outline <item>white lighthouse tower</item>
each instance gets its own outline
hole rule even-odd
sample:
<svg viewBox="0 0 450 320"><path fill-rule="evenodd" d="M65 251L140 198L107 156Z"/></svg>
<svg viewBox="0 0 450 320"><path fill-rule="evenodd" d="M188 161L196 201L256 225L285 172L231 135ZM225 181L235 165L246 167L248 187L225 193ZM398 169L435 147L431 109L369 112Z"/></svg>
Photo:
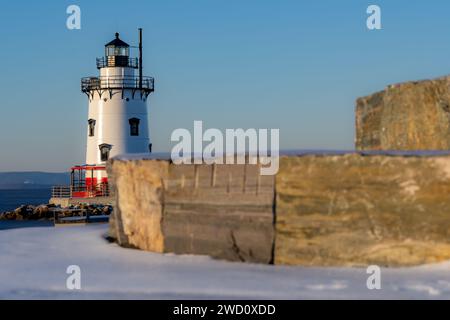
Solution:
<svg viewBox="0 0 450 320"><path fill-rule="evenodd" d="M106 163L110 157L121 154L138 153L148 153L152 150L149 135L147 105L147 98L154 90L154 78L143 76L142 49L142 29L139 29L139 58L130 58L130 46L119 38L119 33L115 34L115 39L105 45L105 56L97 59L98 76L82 78L81 83L81 90L88 96L89 104L87 131L86 164L71 167L70 186L53 186L51 203L67 205L73 203L88 203L94 197L93 202L104 201L109 204L111 200L106 169Z"/></svg>
<svg viewBox="0 0 450 320"><path fill-rule="evenodd" d="M154 78L142 76L142 29L139 29L139 59L130 57L130 46L119 38L119 34L115 33L115 39L105 45L105 56L97 59L97 67L100 76L83 78L81 82L81 90L88 96L89 102L88 120L86 124L87 132L86 167L103 167L109 158L119 154L132 153L151 153L151 146L149 135L147 105L147 98L154 90ZM91 174L86 174L86 186L94 186L100 183L107 183L106 170L96 170Z"/></svg>

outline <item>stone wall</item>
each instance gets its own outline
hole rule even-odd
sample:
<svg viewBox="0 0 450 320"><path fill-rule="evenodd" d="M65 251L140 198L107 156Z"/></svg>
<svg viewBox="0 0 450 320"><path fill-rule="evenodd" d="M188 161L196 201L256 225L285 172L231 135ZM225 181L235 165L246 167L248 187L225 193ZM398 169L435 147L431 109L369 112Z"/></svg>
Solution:
<svg viewBox="0 0 450 320"><path fill-rule="evenodd" d="M310 155L282 157L277 178L258 175L258 167L249 165L191 165L175 166L168 161L152 160L112 160L109 166L110 179L114 182L116 197L115 216L111 224L111 234L123 245L156 252L171 252L181 254L204 254L226 260L295 265L320 266L364 265L373 264L393 266L422 264L450 259L450 156L403 156L347 154L343 155Z"/></svg>
<svg viewBox="0 0 450 320"><path fill-rule="evenodd" d="M389 86L383 91L358 99L356 103L356 135L355 144L357 150L450 150L450 77L444 77L439 79L414 82L410 82Z"/></svg>

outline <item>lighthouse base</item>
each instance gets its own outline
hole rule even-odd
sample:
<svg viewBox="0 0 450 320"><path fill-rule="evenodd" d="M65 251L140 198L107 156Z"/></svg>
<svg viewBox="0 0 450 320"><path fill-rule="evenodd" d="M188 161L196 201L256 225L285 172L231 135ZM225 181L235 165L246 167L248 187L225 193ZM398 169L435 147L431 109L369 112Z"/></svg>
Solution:
<svg viewBox="0 0 450 320"><path fill-rule="evenodd" d="M62 207L67 207L71 205L86 204L112 205L114 200L109 189L108 179L106 173L106 166L101 166L83 165L81 166L75 166L71 168L70 185L62 186L53 186L51 198L49 201L50 204L59 205Z"/></svg>

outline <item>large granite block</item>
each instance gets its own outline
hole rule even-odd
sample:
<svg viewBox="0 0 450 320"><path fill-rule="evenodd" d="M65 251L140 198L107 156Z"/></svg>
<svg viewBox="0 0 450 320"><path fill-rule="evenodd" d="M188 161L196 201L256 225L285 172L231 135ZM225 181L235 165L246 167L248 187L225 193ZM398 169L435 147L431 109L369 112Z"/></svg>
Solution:
<svg viewBox="0 0 450 320"><path fill-rule="evenodd" d="M450 77L444 77L439 79L413 82L408 82L389 86L383 91L358 99L356 105L356 137L355 144L357 150L450 150Z"/></svg>
<svg viewBox="0 0 450 320"><path fill-rule="evenodd" d="M111 221L111 234L121 245L134 247L155 252L185 254L200 254L233 261L268 263L272 262L274 237L274 177L260 176L258 165L174 165L168 161L146 160L112 160L109 167L109 173L117 199L115 208L114 217Z"/></svg>
<svg viewBox="0 0 450 320"><path fill-rule="evenodd" d="M316 266L347 265L362 265L375 264L392 266L430 263L450 259L450 157L393 156L348 154L349 155L282 157L276 183L276 229L275 264L283 264Z"/></svg>

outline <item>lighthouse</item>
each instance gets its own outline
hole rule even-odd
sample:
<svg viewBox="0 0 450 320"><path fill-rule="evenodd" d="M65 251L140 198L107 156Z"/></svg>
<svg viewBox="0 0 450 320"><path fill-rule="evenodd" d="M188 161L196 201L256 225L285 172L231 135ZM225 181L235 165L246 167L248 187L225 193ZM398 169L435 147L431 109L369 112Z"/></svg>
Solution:
<svg viewBox="0 0 450 320"><path fill-rule="evenodd" d="M143 76L142 39L142 29L139 29L139 57L131 57L130 52L130 45L123 41L117 32L114 39L105 45L104 56L95 60L99 75L81 79L81 90L88 97L88 117L86 123L86 164L71 167L70 186L54 186L52 192L52 199L73 198L85 203L87 198L110 197L106 167L106 163L110 158L120 154L150 153L152 149L149 134L147 104L149 95L154 91L154 78Z"/></svg>
<svg viewBox="0 0 450 320"><path fill-rule="evenodd" d="M86 148L86 168L94 168L90 175L85 172L85 183L87 188L107 183L106 171L103 169L108 159L120 154L141 153L151 153L151 145L149 135L147 104L148 97L154 90L154 78L143 76L142 49L142 29L139 29L139 58L130 56L130 46L120 38L119 32L115 34L115 38L106 44L104 56L96 59L96 65L99 72L98 76L82 78L81 83L81 91L87 95L89 104L88 111L88 118L86 122L87 139Z"/></svg>
<svg viewBox="0 0 450 320"><path fill-rule="evenodd" d="M119 154L132 153L142 153L151 152L148 124L147 101L149 95L154 89L154 78L142 76L142 30L140 29L139 59L130 57L130 46L119 38L119 33L115 33L115 38L105 45L105 56L97 59L97 67L100 76L83 78L81 82L81 89L87 96L89 101L88 118L86 123L87 135L86 164L104 165L109 158Z"/></svg>

